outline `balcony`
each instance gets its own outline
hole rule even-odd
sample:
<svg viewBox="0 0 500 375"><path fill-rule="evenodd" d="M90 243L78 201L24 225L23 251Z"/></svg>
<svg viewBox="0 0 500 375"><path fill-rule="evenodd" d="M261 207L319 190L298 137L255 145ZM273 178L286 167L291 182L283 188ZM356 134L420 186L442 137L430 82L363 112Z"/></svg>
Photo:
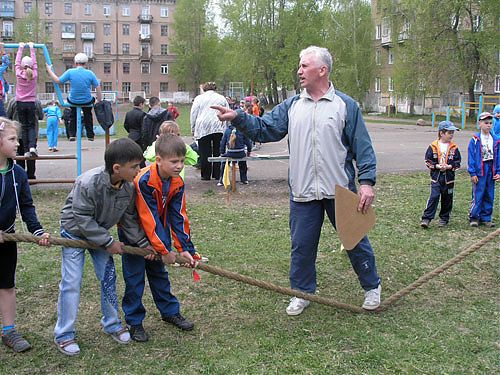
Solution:
<svg viewBox="0 0 500 375"><path fill-rule="evenodd" d="M384 47L390 47L392 42L391 41L391 37L390 33L386 35L382 35L381 40L381 45Z"/></svg>
<svg viewBox="0 0 500 375"><path fill-rule="evenodd" d="M76 37L76 36L75 32L62 32L61 35L61 39L75 39Z"/></svg>
<svg viewBox="0 0 500 375"><path fill-rule="evenodd" d="M62 52L62 59L67 61L68 60L73 61L74 57L76 53L75 50L67 50Z"/></svg>
<svg viewBox="0 0 500 375"><path fill-rule="evenodd" d="M81 35L81 39L84 40L95 40L95 33L93 32L82 32Z"/></svg>
<svg viewBox="0 0 500 375"><path fill-rule="evenodd" d="M142 42L151 42L152 35L150 34L139 34L139 41Z"/></svg>
<svg viewBox="0 0 500 375"><path fill-rule="evenodd" d="M15 1L13 0L4 0L0 2L0 18L8 19L11 18L15 18Z"/></svg>
<svg viewBox="0 0 500 375"><path fill-rule="evenodd" d="M150 51L149 50L147 51L142 51L140 55L140 60L143 61L151 61L152 55Z"/></svg>
<svg viewBox="0 0 500 375"><path fill-rule="evenodd" d="M152 23L153 19L153 16L148 14L142 14L138 16L138 19L140 23Z"/></svg>
<svg viewBox="0 0 500 375"><path fill-rule="evenodd" d="M1 37L2 41L13 41L14 39L14 33L11 31L2 31L1 33Z"/></svg>

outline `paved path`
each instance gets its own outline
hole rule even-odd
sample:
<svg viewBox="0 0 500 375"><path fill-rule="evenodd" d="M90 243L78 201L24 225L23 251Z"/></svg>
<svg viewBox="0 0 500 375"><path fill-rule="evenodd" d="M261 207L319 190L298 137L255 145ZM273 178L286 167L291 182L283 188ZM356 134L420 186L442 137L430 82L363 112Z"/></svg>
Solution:
<svg viewBox="0 0 500 375"><path fill-rule="evenodd" d="M372 138L377 157L377 167L379 173L390 172L398 172L421 171L425 170L423 158L427 146L435 139L437 131L429 127L422 127L414 125L389 123L373 123L367 122L367 127ZM249 180L287 179L288 160L277 160L275 161L265 161L249 162ZM76 160L53 160L49 161L37 161L37 178L61 178L68 179L76 177ZM86 170L103 164L104 138L98 138L92 143L85 139L82 140L82 170ZM263 144L256 154L273 155L280 155L287 154L287 141L285 139L279 142ZM455 139L461 151L463 160L465 165L467 158L467 145L472 133L470 130L455 132ZM75 154L76 142L70 142L65 139L59 139L59 154ZM199 180L199 171L189 166L186 171L187 182ZM46 140L42 139L38 147L40 154L49 154ZM191 144L191 138L186 136L185 141Z"/></svg>

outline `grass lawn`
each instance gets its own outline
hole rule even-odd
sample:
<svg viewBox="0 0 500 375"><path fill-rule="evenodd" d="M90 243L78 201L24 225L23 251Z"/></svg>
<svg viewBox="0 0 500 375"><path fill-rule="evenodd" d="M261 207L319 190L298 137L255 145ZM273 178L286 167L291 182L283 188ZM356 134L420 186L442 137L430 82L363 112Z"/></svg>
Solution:
<svg viewBox="0 0 500 375"><path fill-rule="evenodd" d="M121 346L100 331L99 291L90 260L86 265L77 326L81 355L75 358L66 357L59 353L52 342L60 274L60 249L21 244L17 274L18 296L17 327L35 347L28 353L15 355L3 345L0 349L0 374L492 374L498 371L499 348L498 301L500 240L495 240L380 314L353 314L313 303L297 318L285 315L288 297L201 272L202 281L194 284L188 269L170 268L173 291L180 299L183 314L196 323L195 331L184 333L162 322L147 289L144 302L148 313L144 325L150 336L150 342ZM370 235L376 254L383 285L383 298L391 295L485 236L491 229L468 227L467 215L470 188L466 174L462 172L458 176L452 222L443 230L434 224L426 231L417 226L428 195L428 175L423 173L407 175L383 175L379 177L376 202L377 224ZM286 182L281 188L264 193L248 190L234 197L230 207L225 204L224 193L211 191L189 192L188 205L194 242L202 253L210 258L210 264L284 286L288 286L289 251L288 200ZM363 293L331 225L324 225L317 265L320 295L355 305L362 304ZM57 234L59 213L67 192L36 189L34 198L41 221L51 233ZM124 295L120 259L115 255L119 276L118 284L119 296ZM500 223L499 206L497 201L494 220Z"/></svg>

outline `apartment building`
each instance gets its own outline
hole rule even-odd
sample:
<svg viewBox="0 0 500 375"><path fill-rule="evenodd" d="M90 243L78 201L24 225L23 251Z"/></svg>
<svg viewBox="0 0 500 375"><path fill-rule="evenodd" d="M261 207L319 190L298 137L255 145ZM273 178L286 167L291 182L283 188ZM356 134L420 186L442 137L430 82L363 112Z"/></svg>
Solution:
<svg viewBox="0 0 500 375"><path fill-rule="evenodd" d="M103 91L118 91L118 97L128 99L130 92L143 92L149 97L160 93L178 91L179 87L169 72L176 58L170 51L173 17L176 4L176 0L82 0L78 1L58 0L1 0L0 5L0 16L1 38L4 43L20 42L15 36L16 24L37 8L44 33L35 42L45 42L49 48L56 73L60 75L67 69L73 66L73 58L76 53L85 52L89 58L89 66L100 80ZM41 82L39 78L38 92L54 92L53 83L49 80ZM62 91L69 91L66 86Z"/></svg>
<svg viewBox="0 0 500 375"><path fill-rule="evenodd" d="M446 95L439 96L430 94L415 98L411 104L408 99L397 94L397 89L394 82L394 69L398 62L397 50L396 46L404 43L408 38L411 26L408 22L402 22L400 30L391 30L390 20L383 15L377 0L371 0L372 20L375 27L372 45L374 53L375 65L374 78L365 102L366 109L379 112L391 112L395 111L409 113L411 105L417 114L427 114L433 111L446 111L447 105L460 105L461 101L467 100L467 96L463 92L463 88L457 87ZM484 94L500 96L500 73L494 77L480 78L476 81L474 89L476 95ZM463 29L472 27L466 19L461 20ZM481 19L479 15L474 18L478 28ZM496 58L498 67L500 67L500 49Z"/></svg>

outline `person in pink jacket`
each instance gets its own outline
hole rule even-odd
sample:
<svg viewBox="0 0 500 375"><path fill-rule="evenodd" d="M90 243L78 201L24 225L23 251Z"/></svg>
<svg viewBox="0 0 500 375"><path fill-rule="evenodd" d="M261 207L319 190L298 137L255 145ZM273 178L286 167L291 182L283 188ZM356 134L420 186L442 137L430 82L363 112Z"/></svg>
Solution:
<svg viewBox="0 0 500 375"><path fill-rule="evenodd" d="M37 120L35 115L36 111L35 103L36 99L37 66L35 50L32 42L28 43L30 49L30 56L23 56L23 52L25 43L19 43L19 47L17 53L15 61L15 70L17 82L16 87L16 98L19 121L21 124L21 135L24 142L24 155L28 157L34 156L38 156L36 148L36 141L37 137L36 130L36 124Z"/></svg>

